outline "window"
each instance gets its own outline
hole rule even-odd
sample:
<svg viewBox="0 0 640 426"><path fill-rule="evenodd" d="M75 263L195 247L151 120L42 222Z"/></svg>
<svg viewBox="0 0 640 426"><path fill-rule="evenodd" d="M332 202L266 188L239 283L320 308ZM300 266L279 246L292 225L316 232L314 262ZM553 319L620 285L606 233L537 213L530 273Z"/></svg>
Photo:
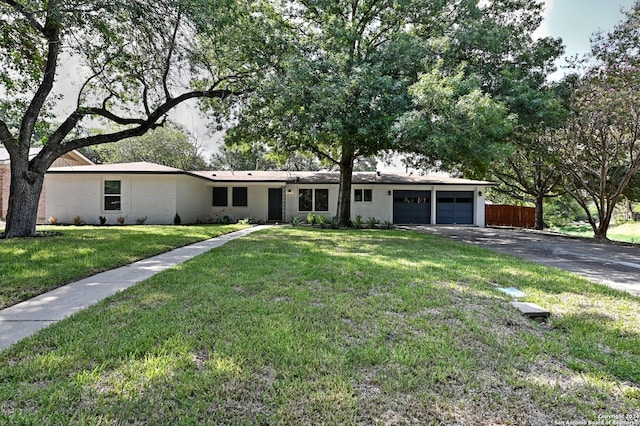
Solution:
<svg viewBox="0 0 640 426"><path fill-rule="evenodd" d="M232 191L232 206L248 206L247 187L234 187Z"/></svg>
<svg viewBox="0 0 640 426"><path fill-rule="evenodd" d="M328 189L315 189L315 211L329 211L328 205L329 205Z"/></svg>
<svg viewBox="0 0 640 426"><path fill-rule="evenodd" d="M104 180L104 211L117 211L121 209L121 180Z"/></svg>
<svg viewBox="0 0 640 426"><path fill-rule="evenodd" d="M329 189L299 189L299 211L316 211L325 212L329 210Z"/></svg>
<svg viewBox="0 0 640 426"><path fill-rule="evenodd" d="M312 211L312 189L300 189L299 192L299 211Z"/></svg>
<svg viewBox="0 0 640 426"><path fill-rule="evenodd" d="M371 202L372 200L372 190L370 189L355 189L354 192L354 201L357 202Z"/></svg>
<svg viewBox="0 0 640 426"><path fill-rule="evenodd" d="M227 206L228 200L227 192L227 188L225 187L214 187L213 190L213 201L212 205L218 207L223 207Z"/></svg>

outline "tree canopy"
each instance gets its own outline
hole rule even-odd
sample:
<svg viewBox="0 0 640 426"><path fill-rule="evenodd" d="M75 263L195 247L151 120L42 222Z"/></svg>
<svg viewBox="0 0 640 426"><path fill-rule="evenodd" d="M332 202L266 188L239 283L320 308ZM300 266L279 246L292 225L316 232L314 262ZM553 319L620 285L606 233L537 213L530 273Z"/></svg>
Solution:
<svg viewBox="0 0 640 426"><path fill-rule="evenodd" d="M498 158L491 166L490 177L500 183L494 190L508 195L514 199L535 204L536 211L535 228L539 230L544 229L544 200L562 195L564 191L561 184L564 175L550 146L553 146L553 140L564 125L569 113L567 104L570 91L565 83L546 85L539 88L522 87L518 97L519 120L508 139L509 145L504 156Z"/></svg>
<svg viewBox="0 0 640 426"><path fill-rule="evenodd" d="M541 5L535 1L521 0L472 1L370 0L303 0L287 3L281 10L291 29L292 48L275 73L269 75L240 113L238 126L229 133L229 143L262 141L276 151L312 153L341 171L338 210L339 219L344 225L350 220L350 184L354 161L361 156L370 157L387 150L417 154L424 166L442 166L463 168L467 171L485 170L499 141L510 128L507 98L514 81L526 78L544 78L545 65L558 54L558 42L547 38L533 42L531 34L541 21Z"/></svg>
<svg viewBox="0 0 640 426"><path fill-rule="evenodd" d="M35 235L36 209L45 171L58 156L74 149L139 136L161 125L172 108L191 99L208 99L211 113L222 113L230 100L252 89L256 78L267 72L280 55L277 16L268 2L259 0L32 0L28 1L0 0L0 140L11 156L11 184L6 233L7 237ZM74 64L73 78L79 80L77 87L62 87L61 65L65 61ZM119 130L97 134L86 133L90 120L101 120L105 127L118 124ZM28 149L36 136L45 144L36 158L29 161ZM72 99L70 112L62 113L57 109L63 96Z"/></svg>
<svg viewBox="0 0 640 426"><path fill-rule="evenodd" d="M583 208L592 227L596 238L606 239L608 230L615 208L632 178L640 169L640 59L637 48L640 37L640 3L637 2L612 32L595 37L592 46L592 53L583 74L576 80L571 100L572 114L562 134L557 137L552 147L560 159L558 163L565 175L564 188ZM597 215L592 214L591 206L596 208Z"/></svg>

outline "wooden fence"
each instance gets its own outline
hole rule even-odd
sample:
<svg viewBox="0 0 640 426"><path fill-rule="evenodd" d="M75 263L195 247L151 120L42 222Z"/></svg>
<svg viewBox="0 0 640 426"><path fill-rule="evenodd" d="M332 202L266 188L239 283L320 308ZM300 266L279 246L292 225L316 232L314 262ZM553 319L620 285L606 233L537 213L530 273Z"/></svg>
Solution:
<svg viewBox="0 0 640 426"><path fill-rule="evenodd" d="M509 226L527 228L534 228L535 224L535 208L509 205L485 205L485 221L487 226Z"/></svg>

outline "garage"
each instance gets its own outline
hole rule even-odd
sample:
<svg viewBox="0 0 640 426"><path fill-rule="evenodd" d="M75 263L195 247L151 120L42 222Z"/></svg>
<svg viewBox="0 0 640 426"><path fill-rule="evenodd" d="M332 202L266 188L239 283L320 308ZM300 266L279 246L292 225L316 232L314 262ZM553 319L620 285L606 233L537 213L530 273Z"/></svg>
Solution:
<svg viewBox="0 0 640 426"><path fill-rule="evenodd" d="M393 223L398 224L431 224L431 191L403 190L395 190L393 193Z"/></svg>
<svg viewBox="0 0 640 426"><path fill-rule="evenodd" d="M436 224L473 224L474 200L474 195L473 191L437 191L436 196Z"/></svg>

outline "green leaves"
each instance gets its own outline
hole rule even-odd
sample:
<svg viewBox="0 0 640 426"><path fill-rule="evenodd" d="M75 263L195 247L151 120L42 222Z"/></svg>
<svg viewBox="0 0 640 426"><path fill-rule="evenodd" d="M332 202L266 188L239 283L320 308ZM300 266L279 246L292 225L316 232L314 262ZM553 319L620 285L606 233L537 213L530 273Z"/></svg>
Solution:
<svg viewBox="0 0 640 426"><path fill-rule="evenodd" d="M512 119L503 104L494 100L480 90L480 80L474 76L465 77L465 68L461 66L455 75L447 75L443 69L436 67L429 72L421 75L419 81L410 88L415 104L414 110L405 114L402 120L398 121L394 129L404 150L419 153L418 163L426 167L437 165L442 168L462 170L470 174L485 172L492 158L495 146L510 129Z"/></svg>

